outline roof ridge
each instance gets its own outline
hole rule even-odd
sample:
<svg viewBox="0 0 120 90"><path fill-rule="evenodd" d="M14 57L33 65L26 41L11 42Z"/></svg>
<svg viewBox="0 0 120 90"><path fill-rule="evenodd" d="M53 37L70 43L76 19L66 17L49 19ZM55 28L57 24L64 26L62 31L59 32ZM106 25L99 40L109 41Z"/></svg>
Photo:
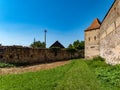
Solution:
<svg viewBox="0 0 120 90"><path fill-rule="evenodd" d="M54 42L50 47L50 48L55 47L65 48L58 40Z"/></svg>

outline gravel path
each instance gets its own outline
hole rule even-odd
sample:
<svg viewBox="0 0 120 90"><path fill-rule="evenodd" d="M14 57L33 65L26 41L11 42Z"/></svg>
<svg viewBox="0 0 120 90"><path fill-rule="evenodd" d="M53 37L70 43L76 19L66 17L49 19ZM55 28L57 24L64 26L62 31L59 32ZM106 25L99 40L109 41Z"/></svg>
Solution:
<svg viewBox="0 0 120 90"><path fill-rule="evenodd" d="M69 61L61 61L59 62L55 62L47 64L42 64L31 66L24 67L20 67L6 68L0 68L0 73L1 75L10 74L19 74L27 72L35 72L41 70L45 70L53 68L64 65L69 63Z"/></svg>

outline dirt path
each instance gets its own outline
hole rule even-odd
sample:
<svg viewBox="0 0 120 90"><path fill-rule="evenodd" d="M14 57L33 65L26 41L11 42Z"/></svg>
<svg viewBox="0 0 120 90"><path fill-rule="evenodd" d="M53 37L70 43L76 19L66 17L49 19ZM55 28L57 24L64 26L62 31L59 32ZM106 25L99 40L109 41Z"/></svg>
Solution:
<svg viewBox="0 0 120 90"><path fill-rule="evenodd" d="M0 68L0 74L3 74L1 75L6 74L18 74L28 72L33 72L41 70L45 70L53 68L64 65L69 63L69 61L59 61L61 62L56 62L47 64L43 64L31 66L25 67L21 67L7 68Z"/></svg>

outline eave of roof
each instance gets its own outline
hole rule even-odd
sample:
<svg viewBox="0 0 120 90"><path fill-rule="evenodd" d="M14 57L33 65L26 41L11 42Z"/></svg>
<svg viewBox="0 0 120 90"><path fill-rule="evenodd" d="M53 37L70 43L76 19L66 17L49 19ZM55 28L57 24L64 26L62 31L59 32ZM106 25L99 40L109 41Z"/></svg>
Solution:
<svg viewBox="0 0 120 90"><path fill-rule="evenodd" d="M94 30L99 29L101 28L99 27L100 28L95 28L87 30L85 30L85 32Z"/></svg>

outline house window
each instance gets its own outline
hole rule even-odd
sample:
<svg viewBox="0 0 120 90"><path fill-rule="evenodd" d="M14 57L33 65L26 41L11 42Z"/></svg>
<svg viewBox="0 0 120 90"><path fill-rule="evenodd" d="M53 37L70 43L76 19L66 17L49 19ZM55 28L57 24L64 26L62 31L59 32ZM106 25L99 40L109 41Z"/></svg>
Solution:
<svg viewBox="0 0 120 90"><path fill-rule="evenodd" d="M94 40L96 40L96 36L94 36Z"/></svg>
<svg viewBox="0 0 120 90"><path fill-rule="evenodd" d="M95 48L95 46L91 46L90 48Z"/></svg>
<svg viewBox="0 0 120 90"><path fill-rule="evenodd" d="M90 37L89 36L88 41L90 41Z"/></svg>

